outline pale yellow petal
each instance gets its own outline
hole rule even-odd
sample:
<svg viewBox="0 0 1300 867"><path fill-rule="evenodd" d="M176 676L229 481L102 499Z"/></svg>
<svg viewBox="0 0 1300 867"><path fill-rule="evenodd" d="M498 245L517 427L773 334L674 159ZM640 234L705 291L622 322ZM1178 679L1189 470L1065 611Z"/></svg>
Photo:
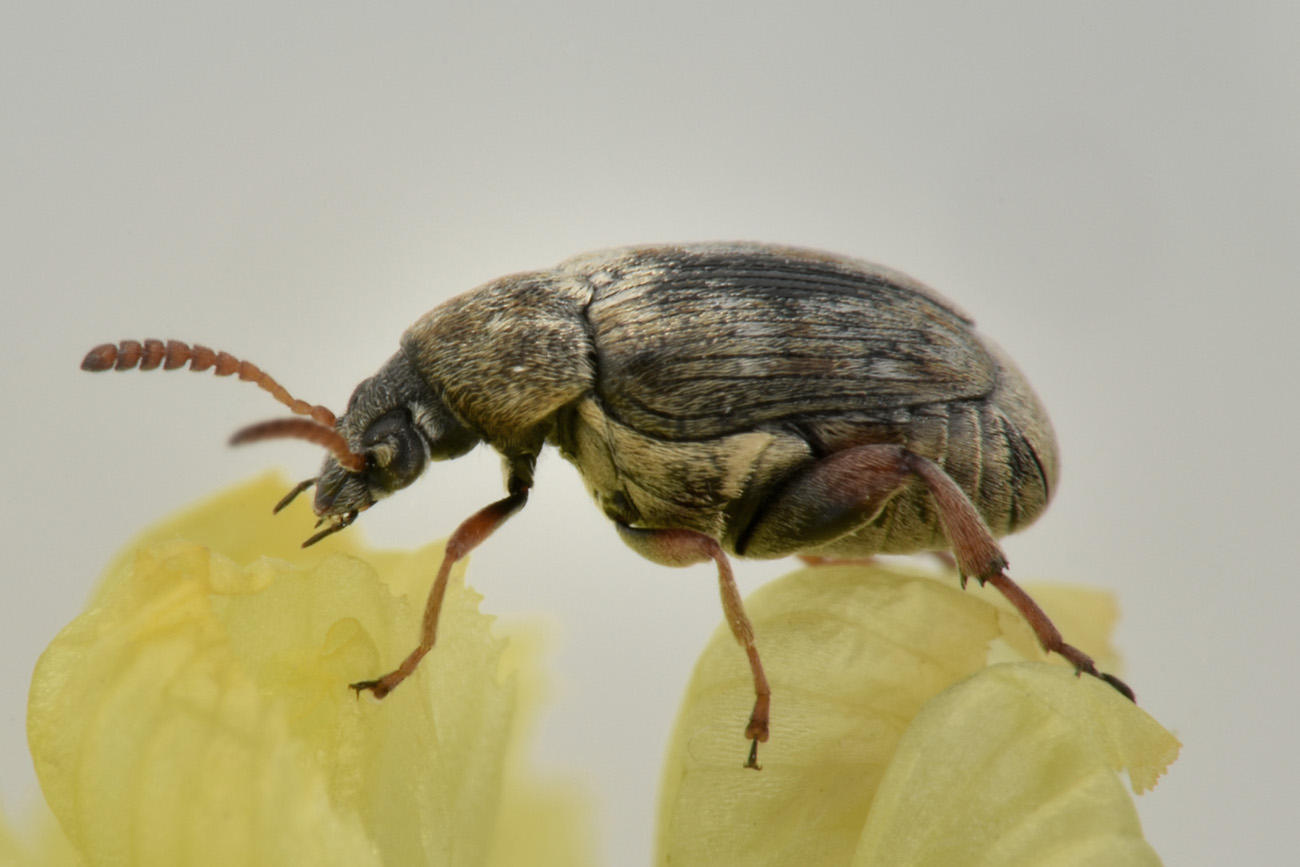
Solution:
<svg viewBox="0 0 1300 867"><path fill-rule="evenodd" d="M1161 863L1143 837L1134 805L1116 771L1128 769L1135 789L1149 786L1178 753L1178 742L1144 712L1099 680L1076 677L1066 669L1025 663L994 666L949 689L926 705L908 729L878 790L854 865L926 865L1148 865Z"/></svg>
<svg viewBox="0 0 1300 867"><path fill-rule="evenodd" d="M771 741L760 747L761 772L743 769L745 721L754 696L745 657L726 631L720 630L702 656L686 695L666 763L661 804L658 863L675 865L858 864L911 864L909 857L864 860L857 854L864 829L876 822L881 779L897 777L895 750L903 739L924 757L964 749L980 734L979 724L929 728L919 737L908 728L933 698L956 684L985 677L989 645L1019 646L1038 656L1026 625L983 593L963 592L957 585L898 568L824 567L794 573L764 587L746 601L773 690ZM1089 724L1108 735L1087 740L1086 759L1105 768L1095 779L1119 800L1100 802L1099 813L1136 817L1114 770L1128 766L1135 785L1145 785L1173 758L1176 741L1108 686L1093 679L1076 677L1066 667L1031 664L1102 702ZM941 823L970 804L928 803L929 792L908 803L910 821L920 822L933 810ZM1033 768L1069 772L1072 766L1054 770L1052 750L1039 747L1019 754ZM1003 778L1006 787L1030 789L1032 782ZM1125 838L1143 846L1139 829ZM932 863L977 863L960 858ZM952 839L953 846L971 845L969 840Z"/></svg>
<svg viewBox="0 0 1300 867"><path fill-rule="evenodd" d="M287 485L280 479L266 479L229 492L150 531L110 569L90 608L59 635L40 659L31 692L28 735L43 792L71 838L94 864L384 864L397 865L485 863L497 834L506 756L518 735L515 720L519 666L508 672L503 662L507 642L491 633L492 618L478 612L479 598L454 571L444 606L438 646L413 677L382 702L352 694L346 685L390 670L415 644L426 591L441 558L441 545L410 555L362 551L349 530L304 553L298 545L313 523L304 502L273 518L269 511ZM578 822L576 806L562 820Z"/></svg>
<svg viewBox="0 0 1300 867"><path fill-rule="evenodd" d="M761 772L741 768L749 746L743 735L754 691L744 655L726 631L720 629L699 661L684 702L666 762L660 805L659 863L681 865L847 864L855 849L876 788L899 738L922 704L938 692L982 667L988 643L998 634L998 611L976 596L937 581L873 568L821 567L799 571L762 587L746 601L773 691L771 740L759 749Z"/></svg>
<svg viewBox="0 0 1300 867"><path fill-rule="evenodd" d="M30 695L28 727L34 762L46 799L73 841L93 864L291 864L304 854L322 864L381 864L358 815L334 808L329 796L329 775L316 756L290 733L296 715L291 702L262 689L233 652L210 596L210 573L238 571L238 567L192 543L172 542L140 549L132 566L107 580L99 604L65 628L40 658Z"/></svg>

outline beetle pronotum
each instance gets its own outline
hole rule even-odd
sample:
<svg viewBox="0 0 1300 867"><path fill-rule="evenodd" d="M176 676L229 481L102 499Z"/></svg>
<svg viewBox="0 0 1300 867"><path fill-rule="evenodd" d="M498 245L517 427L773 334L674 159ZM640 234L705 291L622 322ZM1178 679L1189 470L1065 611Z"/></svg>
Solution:
<svg viewBox="0 0 1300 867"><path fill-rule="evenodd" d="M435 643L439 611L451 567L525 505L540 449L552 444L579 470L593 497L631 548L657 563L678 566L715 561L727 623L748 656L756 697L745 734L751 742L747 766L757 768L757 744L768 739L771 694L727 556L853 558L882 553L951 551L961 577L992 584L1025 616L1043 647L1133 698L1132 690L1064 640L1045 613L1004 572L1007 562L995 538L1029 525L1046 507L1057 479L1056 445L1050 423L1027 381L1001 350L975 332L972 320L926 287L901 274L869 263L807 250L756 244L703 244L615 249L582 255L549 270L508 275L443 303L406 330L398 353L356 388L342 417L297 399L256 366L202 347L154 340L99 345L82 362L87 371L191 367L255 382L300 416L252 425L234 434L233 443L285 437L308 440L329 450L319 475L296 486L275 511L313 484L319 531L305 545L344 528L376 501L414 482L429 461L454 458L485 442L504 458L507 495L470 516L454 531L427 601L419 644L392 672L350 686L382 698L410 675Z"/></svg>

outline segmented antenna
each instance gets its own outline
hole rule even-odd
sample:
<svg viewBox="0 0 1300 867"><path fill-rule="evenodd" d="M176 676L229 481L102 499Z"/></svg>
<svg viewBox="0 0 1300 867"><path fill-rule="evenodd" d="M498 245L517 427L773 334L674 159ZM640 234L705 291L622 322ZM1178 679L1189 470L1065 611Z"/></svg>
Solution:
<svg viewBox="0 0 1300 867"><path fill-rule="evenodd" d="M117 344L103 344L92 349L82 361L81 369L96 372L112 369L125 370L138 367L142 371L156 369L161 365L164 370L178 369L188 362L190 371L201 372L211 369L217 377L237 374L239 379L255 383L297 414L308 416L318 423L332 430L337 419L329 409L294 398L284 387L254 364L238 359L227 353L199 345L192 346L176 340L163 341L150 339L143 341L125 340Z"/></svg>
<svg viewBox="0 0 1300 867"><path fill-rule="evenodd" d="M238 375L239 379L255 383L294 412L311 419L279 419L248 426L235 433L230 443L238 444L274 438L297 438L328 448L342 466L353 472L359 472L365 468L365 457L351 451L344 437L335 430L336 417L329 409L295 398L274 379L252 363L238 359L225 352L173 340L163 341L150 339L142 342L131 340L97 346L86 355L81 364L83 370L95 372L108 370L153 369L175 370L189 364L190 371L201 372L211 369L216 376ZM299 486L277 509L308 486L310 482Z"/></svg>
<svg viewBox="0 0 1300 867"><path fill-rule="evenodd" d="M361 472L365 467L365 457L351 451L345 438L332 427L327 427L313 420L296 418L270 420L250 425L239 430L230 439L231 446L275 438L293 438L307 441L328 449L335 457L340 465L353 472ZM316 480L312 479L299 485L276 509L277 512L295 496Z"/></svg>

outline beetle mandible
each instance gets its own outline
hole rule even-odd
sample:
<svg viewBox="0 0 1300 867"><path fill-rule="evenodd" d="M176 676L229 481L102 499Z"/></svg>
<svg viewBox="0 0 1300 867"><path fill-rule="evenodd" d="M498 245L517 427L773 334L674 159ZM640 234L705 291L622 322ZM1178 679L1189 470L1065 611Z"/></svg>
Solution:
<svg viewBox="0 0 1300 867"><path fill-rule="evenodd" d="M439 611L451 568L526 504L542 446L551 444L578 469L594 499L632 550L662 565L716 562L726 620L748 657L757 697L745 732L751 744L746 766L757 768L757 745L769 735L770 691L728 557L858 558L883 553L951 551L964 587L968 576L997 587L1025 616L1043 647L1133 698L1131 690L1068 643L1032 599L1004 574L1007 561L995 538L1027 526L1045 509L1058 479L1057 448L1049 419L1023 375L998 347L975 332L971 318L916 280L874 264L809 250L760 244L728 243L620 248L577 256L550 270L519 273L490 282L435 307L406 331L396 354L356 388L342 417L296 399L256 366L199 346L153 340L101 345L85 356L83 370L189 367L254 381L304 418L279 419L243 428L233 443L280 437L303 438L330 449L319 474L294 488L276 510L314 483L319 530L305 546L345 527L372 504L414 482L429 462L454 458L485 442L503 456L507 495L470 516L452 534L427 602L419 644L392 672L350 686L382 698L409 676L435 643Z"/></svg>

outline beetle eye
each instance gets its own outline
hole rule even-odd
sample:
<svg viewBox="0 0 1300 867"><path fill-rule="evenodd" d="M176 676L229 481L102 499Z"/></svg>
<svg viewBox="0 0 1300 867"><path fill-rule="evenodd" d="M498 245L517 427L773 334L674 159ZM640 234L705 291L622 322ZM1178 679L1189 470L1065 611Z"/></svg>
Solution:
<svg viewBox="0 0 1300 867"><path fill-rule="evenodd" d="M362 439L368 459L367 471L371 476L374 484L384 493L390 493L410 485L422 472L428 460L427 450L423 439L412 423L407 409L396 409L382 416L368 427Z"/></svg>

